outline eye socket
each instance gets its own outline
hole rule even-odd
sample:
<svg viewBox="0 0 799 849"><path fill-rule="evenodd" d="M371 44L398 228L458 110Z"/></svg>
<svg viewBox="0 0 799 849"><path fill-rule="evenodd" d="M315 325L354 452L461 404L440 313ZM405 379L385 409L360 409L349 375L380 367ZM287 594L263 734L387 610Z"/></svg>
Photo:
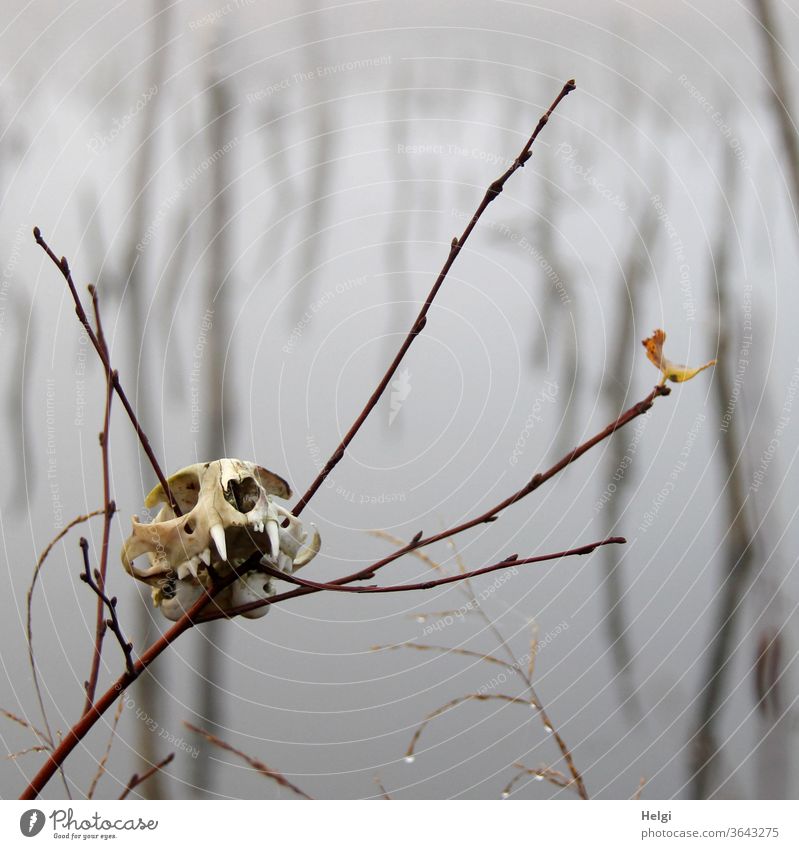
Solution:
<svg viewBox="0 0 799 849"><path fill-rule="evenodd" d="M246 477L241 480L231 480L225 493L226 500L237 510L241 513L249 513L256 505L260 497L260 488L256 480L252 477Z"/></svg>

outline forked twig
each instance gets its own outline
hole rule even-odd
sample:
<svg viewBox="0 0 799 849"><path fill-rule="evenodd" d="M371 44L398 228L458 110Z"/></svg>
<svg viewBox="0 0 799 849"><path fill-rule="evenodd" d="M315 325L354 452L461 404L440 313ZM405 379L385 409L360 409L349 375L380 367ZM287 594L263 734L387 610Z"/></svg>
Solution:
<svg viewBox="0 0 799 849"><path fill-rule="evenodd" d="M317 590L359 594L403 592L425 590L452 583L464 581L474 577L513 567L589 554L601 546L627 543L623 537L613 537L575 548L533 557L523 558L513 555L500 562L465 573L438 579L403 585L377 586L345 586L336 582L326 583L309 581L264 564L260 567L269 575L301 587Z"/></svg>
<svg viewBox="0 0 799 849"><path fill-rule="evenodd" d="M416 746L423 732L432 721L453 708L468 701L499 701L520 704L530 707L531 703L528 699L502 694L471 693L466 695L454 698L428 714L415 731L405 754L405 759L410 761L414 759Z"/></svg>
<svg viewBox="0 0 799 849"><path fill-rule="evenodd" d="M133 659L133 645L125 638L120 625L116 609L117 603L117 597L109 598L99 584L101 578L99 570L95 570L93 575L89 560L88 541L81 536L80 544L83 554L84 570L80 577L94 592L109 612L109 618L103 622L103 626L111 630L114 634L124 654L126 671L129 676L135 674L135 665ZM84 715L93 708L90 702L89 708L84 711ZM86 682L87 696L89 691L90 682Z"/></svg>
<svg viewBox="0 0 799 849"><path fill-rule="evenodd" d="M184 720L184 725L190 730L206 738L210 743L223 750L232 753L243 760L256 771L280 785L290 790L297 795L311 801L311 796L288 780L283 774L270 768L262 761L239 750L210 732L195 726Z"/></svg>
<svg viewBox="0 0 799 849"><path fill-rule="evenodd" d="M74 302L77 316L99 356L107 374L111 375L113 387L128 415L145 453L176 516L181 516L180 508L172 493L148 439L142 428L134 411L120 383L117 372L113 371L108 355L91 325L76 288L68 261L65 257L58 258L43 238L39 227L34 227L33 234L37 243L59 269L67 284Z"/></svg>
<svg viewBox="0 0 799 849"><path fill-rule="evenodd" d="M136 772L128 782L123 792L119 797L119 800L125 800L134 789L174 760L175 754L171 753L140 775Z"/></svg>
<svg viewBox="0 0 799 849"><path fill-rule="evenodd" d="M442 532L425 538L421 531L408 543L380 560L356 572L330 582L330 584L340 586L373 577L376 571L403 556L435 542L448 539L478 525L495 521L501 511L529 495L588 451L627 424L648 411L657 397L670 395L670 387L658 383L646 397L632 406L602 430L569 452L545 472L536 474L522 487L510 496L477 516ZM202 621L211 621L215 619L232 617L292 598L320 591L312 586L299 586L295 590L279 594L224 611L215 611L202 617ZM259 558L254 558L251 568L256 568Z"/></svg>

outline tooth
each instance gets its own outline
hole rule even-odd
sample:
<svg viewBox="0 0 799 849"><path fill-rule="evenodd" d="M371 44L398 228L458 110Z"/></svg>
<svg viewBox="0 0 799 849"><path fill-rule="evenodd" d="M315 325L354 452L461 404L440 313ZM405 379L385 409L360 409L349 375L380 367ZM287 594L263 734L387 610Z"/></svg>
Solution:
<svg viewBox="0 0 799 849"><path fill-rule="evenodd" d="M298 551L293 561L293 566L295 570L300 568L308 563L314 558L321 548L321 538L315 526L311 524L313 531L313 536L311 542Z"/></svg>
<svg viewBox="0 0 799 849"><path fill-rule="evenodd" d="M278 564L280 569L284 572L290 574L293 570L293 564L292 560L290 556L286 554L281 552L278 557Z"/></svg>
<svg viewBox="0 0 799 849"><path fill-rule="evenodd" d="M190 564L188 560L178 566L177 573L179 579L182 580L189 576L190 570Z"/></svg>
<svg viewBox="0 0 799 849"><path fill-rule="evenodd" d="M200 562L200 556L193 556L188 563L189 570L195 579L199 578L198 577L198 569Z"/></svg>
<svg viewBox="0 0 799 849"><path fill-rule="evenodd" d="M279 539L278 524L276 520L272 519L268 519L266 523L266 529L270 543L272 557L276 559L279 553Z"/></svg>
<svg viewBox="0 0 799 849"><path fill-rule="evenodd" d="M227 556L225 534L223 526L220 524L215 524L210 529L210 533L222 561L227 561Z"/></svg>
<svg viewBox="0 0 799 849"><path fill-rule="evenodd" d="M202 562L207 566L209 566L211 562L211 557L210 548L206 548L200 553L199 557Z"/></svg>

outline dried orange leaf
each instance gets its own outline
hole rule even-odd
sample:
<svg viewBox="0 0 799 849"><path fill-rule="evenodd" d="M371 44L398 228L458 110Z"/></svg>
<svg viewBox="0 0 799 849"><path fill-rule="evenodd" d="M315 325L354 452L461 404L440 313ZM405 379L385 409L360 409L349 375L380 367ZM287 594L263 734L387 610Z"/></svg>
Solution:
<svg viewBox="0 0 799 849"><path fill-rule="evenodd" d="M668 380L679 383L692 379L700 372L716 364L716 359L712 360L696 368L692 368L671 362L663 355L663 347L666 337L665 332L661 329L656 329L651 336L642 342L646 350L647 357L662 373L661 385Z"/></svg>

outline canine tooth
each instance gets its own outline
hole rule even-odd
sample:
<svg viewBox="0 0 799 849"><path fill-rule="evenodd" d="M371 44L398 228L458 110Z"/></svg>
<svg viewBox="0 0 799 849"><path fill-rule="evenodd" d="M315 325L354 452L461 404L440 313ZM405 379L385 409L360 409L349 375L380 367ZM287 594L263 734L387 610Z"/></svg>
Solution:
<svg viewBox="0 0 799 849"><path fill-rule="evenodd" d="M294 558L293 565L295 570L307 564L314 558L321 548L321 538L315 526L311 524L313 531L313 536L311 542L303 547Z"/></svg>
<svg viewBox="0 0 799 849"><path fill-rule="evenodd" d="M227 555L225 533L222 524L215 524L210 529L210 533L222 561L227 561Z"/></svg>
<svg viewBox="0 0 799 849"><path fill-rule="evenodd" d="M277 521L273 519L268 519L266 523L266 530L270 541L271 553L273 558L277 558L280 549L279 546L279 534Z"/></svg>
<svg viewBox="0 0 799 849"><path fill-rule="evenodd" d="M195 579L199 578L198 577L198 569L201 561L199 555L195 555L195 556L191 558L189 562L188 561L189 570Z"/></svg>

